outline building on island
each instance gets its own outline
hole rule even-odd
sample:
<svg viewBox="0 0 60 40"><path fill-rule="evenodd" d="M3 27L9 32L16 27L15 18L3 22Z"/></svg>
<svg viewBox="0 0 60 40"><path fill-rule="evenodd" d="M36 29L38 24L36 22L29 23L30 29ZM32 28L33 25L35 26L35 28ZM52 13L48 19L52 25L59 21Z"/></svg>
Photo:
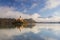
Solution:
<svg viewBox="0 0 60 40"><path fill-rule="evenodd" d="M23 22L23 20L25 19L21 18L21 16L17 19L16 20L16 21Z"/></svg>

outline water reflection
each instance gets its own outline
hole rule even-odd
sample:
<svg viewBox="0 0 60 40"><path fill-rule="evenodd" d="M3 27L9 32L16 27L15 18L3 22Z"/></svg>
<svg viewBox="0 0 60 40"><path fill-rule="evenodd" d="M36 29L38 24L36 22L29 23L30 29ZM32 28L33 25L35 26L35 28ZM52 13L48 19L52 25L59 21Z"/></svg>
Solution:
<svg viewBox="0 0 60 40"><path fill-rule="evenodd" d="M20 33L22 29L27 28L32 28L36 25L35 24L31 24L27 25L24 24L20 25L15 25L17 29L18 28L20 31Z"/></svg>
<svg viewBox="0 0 60 40"><path fill-rule="evenodd" d="M9 29L16 28L20 30L20 31L24 28L32 28L36 25L34 24L8 24L10 25L3 24L1 25L0 23L0 29Z"/></svg>
<svg viewBox="0 0 60 40"><path fill-rule="evenodd" d="M15 25L14 24L15 28L9 29L0 29L0 40L60 40L60 24L37 24L32 28L30 30L30 26L29 28L27 27L32 25L30 25L26 26L25 24L26 27L23 26L24 31L23 29L21 32L19 31L21 26L23 25L20 26L18 25L19 26ZM25 29L24 30L24 28L25 28Z"/></svg>

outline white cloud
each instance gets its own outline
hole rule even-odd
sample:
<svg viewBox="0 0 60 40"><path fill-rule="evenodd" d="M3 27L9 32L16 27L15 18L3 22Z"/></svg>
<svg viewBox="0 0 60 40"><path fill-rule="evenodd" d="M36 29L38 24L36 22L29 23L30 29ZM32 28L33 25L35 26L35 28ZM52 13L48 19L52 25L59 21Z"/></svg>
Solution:
<svg viewBox="0 0 60 40"><path fill-rule="evenodd" d="M33 15L25 14L23 13L18 11L14 11L14 8L4 7L0 7L0 18L19 18L17 17L22 16L22 18L26 18L27 19L31 18L35 20L37 19L38 20L37 18L41 16L37 13L31 14Z"/></svg>
<svg viewBox="0 0 60 40"><path fill-rule="evenodd" d="M60 17L60 12L54 12L53 16L56 17Z"/></svg>
<svg viewBox="0 0 60 40"><path fill-rule="evenodd" d="M30 9L31 9L37 6L38 4L37 3L33 3Z"/></svg>
<svg viewBox="0 0 60 40"><path fill-rule="evenodd" d="M59 6L60 6L60 0L47 0L47 1L44 8L42 8L39 12L41 11L42 12L46 10L55 8Z"/></svg>
<svg viewBox="0 0 60 40"><path fill-rule="evenodd" d="M38 20L36 21L48 22L55 22L60 21L60 12L55 12L53 13L51 18L37 18Z"/></svg>
<svg viewBox="0 0 60 40"><path fill-rule="evenodd" d="M41 17L40 14L36 13L32 14L33 15L25 14L23 13L18 11L14 11L14 8L10 7L12 8L6 7L0 7L0 18L19 18L17 17L22 16L22 18L26 18L27 19L31 18L38 22L51 22L55 21L53 22L60 21L60 13L58 12L54 12L54 13L51 18L38 18Z"/></svg>
<svg viewBox="0 0 60 40"><path fill-rule="evenodd" d="M54 19L55 17L55 19L60 21L60 12L54 12L53 17Z"/></svg>
<svg viewBox="0 0 60 40"><path fill-rule="evenodd" d="M60 0L48 0L46 3L45 7L41 10L39 11L44 12L46 10L57 8L59 5L60 7ZM45 21L43 22L49 21L47 22L51 21L54 22L52 21L56 22L54 21L60 21L60 12L56 12L56 10L54 13L50 12L52 13L52 17L50 18L39 18L40 21Z"/></svg>
<svg viewBox="0 0 60 40"><path fill-rule="evenodd" d="M35 19L35 20L39 17L41 16L37 13L36 13L32 15L31 14L31 18Z"/></svg>
<svg viewBox="0 0 60 40"><path fill-rule="evenodd" d="M0 18L19 18L17 17L22 16L24 18L29 18L31 17L27 14L24 14L18 11L14 11L14 8L4 7L0 7Z"/></svg>
<svg viewBox="0 0 60 40"><path fill-rule="evenodd" d="M45 7L49 9L55 8L56 7L60 5L60 0L49 0L46 2L46 6Z"/></svg>

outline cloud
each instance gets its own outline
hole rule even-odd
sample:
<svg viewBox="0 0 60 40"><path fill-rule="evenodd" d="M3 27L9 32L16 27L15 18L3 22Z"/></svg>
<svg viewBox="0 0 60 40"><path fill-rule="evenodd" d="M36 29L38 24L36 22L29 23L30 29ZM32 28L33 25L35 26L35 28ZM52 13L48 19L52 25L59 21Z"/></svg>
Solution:
<svg viewBox="0 0 60 40"><path fill-rule="evenodd" d="M22 12L17 11L16 12L14 8L4 7L0 7L0 18L19 18L17 17L22 16L24 18L29 18L29 15L27 14L22 13Z"/></svg>
<svg viewBox="0 0 60 40"><path fill-rule="evenodd" d="M46 4L45 4L44 8L43 8L39 11L44 12L46 10L48 10L56 8L59 6L60 6L60 0L47 0Z"/></svg>
<svg viewBox="0 0 60 40"><path fill-rule="evenodd" d="M48 22L57 22L57 21L60 21L60 12L56 11L58 9L57 7L59 7L60 6L60 0L48 0L46 3L45 7L40 10L39 12L41 11L41 12L44 12L48 10L51 11L52 15L50 15L51 17L50 18L39 18L40 21L42 21L42 22L44 21L45 23L47 20ZM57 9L55 9L56 7ZM54 11L52 12L52 11ZM54 9L55 9L55 10ZM50 14L50 13L49 13Z"/></svg>
<svg viewBox="0 0 60 40"><path fill-rule="evenodd" d="M35 8L38 4L37 3L33 3L30 9Z"/></svg>
<svg viewBox="0 0 60 40"><path fill-rule="evenodd" d="M54 12L53 16L56 17L60 17L60 12Z"/></svg>
<svg viewBox="0 0 60 40"><path fill-rule="evenodd" d="M38 22L59 22L60 20L60 12L55 12L50 16L52 17L48 17L44 18L42 17L37 13L36 13L33 15L32 16L33 19Z"/></svg>
<svg viewBox="0 0 60 40"><path fill-rule="evenodd" d="M41 16L37 13L35 13L31 15L22 13L23 12L15 11L15 10L12 6L11 8L7 7L0 7L0 18L19 18L17 17L22 16L22 18L27 19L31 18L35 20L39 17Z"/></svg>
<svg viewBox="0 0 60 40"><path fill-rule="evenodd" d="M56 8L54 7L60 6L60 0L49 0L46 2L46 6L45 7L49 9Z"/></svg>
<svg viewBox="0 0 60 40"><path fill-rule="evenodd" d="M51 20L56 21L60 21L60 12L54 12L52 16Z"/></svg>
<svg viewBox="0 0 60 40"><path fill-rule="evenodd" d="M53 17L47 18L43 18L39 15L41 14L35 13L31 15L22 13L23 12L15 11L15 10L12 6L11 8L7 7L0 7L0 18L19 18L19 16L22 16L22 18L27 19L31 18L36 21L39 22L55 22L60 21L60 12L54 12L52 16ZM39 17L40 17L40 18L39 19Z"/></svg>
<svg viewBox="0 0 60 40"><path fill-rule="evenodd" d="M54 12L50 18L39 18L36 20L40 20L42 22L59 22L60 20L60 12Z"/></svg>
<svg viewBox="0 0 60 40"><path fill-rule="evenodd" d="M35 20L39 17L41 16L37 13L35 13L31 15L31 18L35 19Z"/></svg>

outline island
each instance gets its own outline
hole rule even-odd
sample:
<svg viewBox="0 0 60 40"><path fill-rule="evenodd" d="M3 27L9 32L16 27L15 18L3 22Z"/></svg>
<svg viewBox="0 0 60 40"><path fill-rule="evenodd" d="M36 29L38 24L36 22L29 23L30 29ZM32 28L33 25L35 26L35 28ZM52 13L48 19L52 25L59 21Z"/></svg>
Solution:
<svg viewBox="0 0 60 40"><path fill-rule="evenodd" d="M15 26L19 26L23 25L25 27L31 25L32 26L33 25L34 27L35 23L34 25L35 21L31 18L27 19L24 19L20 17L21 18L14 19L16 18L0 18L0 28L14 28Z"/></svg>

